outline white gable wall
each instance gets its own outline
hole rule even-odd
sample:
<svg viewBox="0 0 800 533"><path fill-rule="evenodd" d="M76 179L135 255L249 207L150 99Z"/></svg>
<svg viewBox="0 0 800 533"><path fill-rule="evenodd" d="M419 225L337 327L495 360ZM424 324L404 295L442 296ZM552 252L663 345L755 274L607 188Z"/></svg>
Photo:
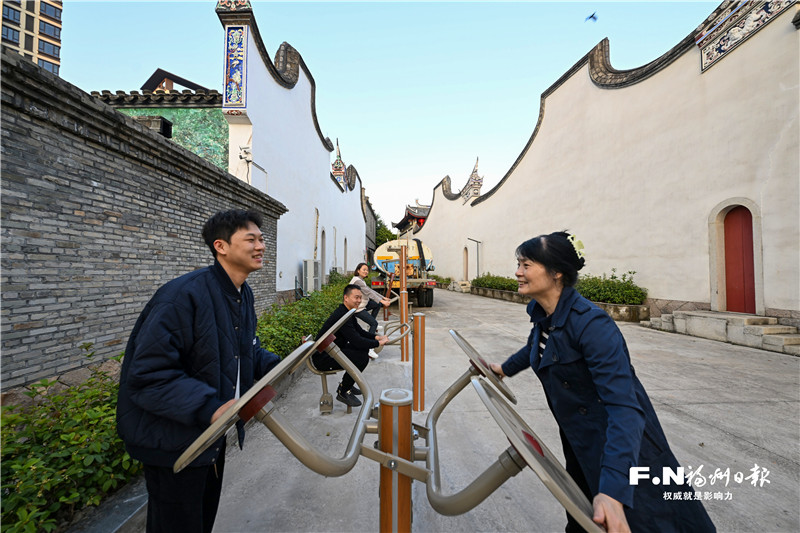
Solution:
<svg viewBox="0 0 800 533"><path fill-rule="evenodd" d="M469 279L475 276L475 246L467 237L482 241L480 253L481 272L512 276L515 268L514 248L527 238L567 228L585 243L588 256L585 272L599 274L616 267L619 273L635 269L637 283L648 288L651 298L715 304L709 217L719 204L749 202L759 219L762 258L756 257L756 293L761 308L800 310L800 171L797 152L799 144L798 32L791 23L795 8L787 11L702 74L698 48L691 49L658 73L623 89L600 88L590 80L588 64L579 69L544 100L544 116L531 146L504 182L476 205L447 200L437 186L428 221L416 235L433 249L438 274L462 279L464 247L469 251Z"/></svg>
<svg viewBox="0 0 800 533"><path fill-rule="evenodd" d="M277 291L295 289L295 277L301 281L303 259L313 259L315 244L318 248L317 259L321 259L322 243L320 239L324 229L326 239L324 273L335 267L352 269L363 258L366 246L364 218L361 205L361 183L357 179L355 190L342 191L330 177L331 154L324 145L315 127L312 111L312 84L304 70L300 67L298 82L291 88L282 87L273 77L258 52L252 32L248 32L246 114L252 124L252 155L254 163L266 169L266 175L254 165L250 164L250 175L248 180L245 167L237 164L238 156L231 156L231 171L285 205L289 210L278 220L277 267ZM231 132L243 129L232 122ZM231 151L238 150L238 146L231 143ZM347 258L344 254L345 239L347 243ZM319 213L318 225L315 208Z"/></svg>

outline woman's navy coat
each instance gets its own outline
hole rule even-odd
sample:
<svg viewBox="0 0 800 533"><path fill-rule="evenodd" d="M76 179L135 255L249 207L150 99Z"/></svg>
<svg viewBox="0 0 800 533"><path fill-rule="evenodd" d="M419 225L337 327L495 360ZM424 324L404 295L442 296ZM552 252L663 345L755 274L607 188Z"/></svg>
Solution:
<svg viewBox="0 0 800 533"><path fill-rule="evenodd" d="M663 467L678 468L678 463L671 451L652 405L633 368L625 341L619 329L607 313L579 295L574 288L568 287L563 290L549 327L549 337L541 359L538 354L540 324L546 317L544 309L533 300L526 308L534 325L526 346L510 357L502 366L505 375L511 376L530 366L541 381L551 410L560 428L567 470L585 490L589 499L601 492L621 502L632 531L713 531L714 527L700 502L664 500L664 492L694 492L690 486L671 486L653 485L648 478L635 486L629 483L630 468L648 466L652 477L661 477Z"/></svg>

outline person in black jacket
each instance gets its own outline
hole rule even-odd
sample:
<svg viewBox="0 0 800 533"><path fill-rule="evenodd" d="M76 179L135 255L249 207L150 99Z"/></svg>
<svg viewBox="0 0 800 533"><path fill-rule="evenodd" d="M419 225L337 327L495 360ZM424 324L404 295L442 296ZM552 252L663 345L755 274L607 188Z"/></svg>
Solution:
<svg viewBox="0 0 800 533"><path fill-rule="evenodd" d="M253 292L246 282L248 275L262 267L265 248L261 231L262 217L253 211L234 210L216 213L203 227L202 234L215 259L214 264L176 278L160 288L142 311L129 338L122 367L117 408L117 428L130 456L143 463L148 495L147 532L211 532L214 523L220 496L225 453L225 437L221 438L180 473L173 473L173 464L183 451L249 388L280 361L278 356L262 348L256 334L256 318ZM237 428L240 447L244 437L244 425L239 421Z"/></svg>
<svg viewBox="0 0 800 533"><path fill-rule="evenodd" d="M372 335L359 326L353 314L336 333L334 342L356 367L363 372L369 361L369 349L384 345L388 341L388 337L384 336ZM343 303L339 305L326 321L317 334L317 339L329 329L351 309L357 309L362 299L362 293L358 286L349 283L343 290ZM354 385L354 378L346 372L337 390L337 400L351 406L359 407L362 403L356 396L362 392ZM334 370L342 368L340 364L327 353L314 353L312 357L314 366L321 370Z"/></svg>

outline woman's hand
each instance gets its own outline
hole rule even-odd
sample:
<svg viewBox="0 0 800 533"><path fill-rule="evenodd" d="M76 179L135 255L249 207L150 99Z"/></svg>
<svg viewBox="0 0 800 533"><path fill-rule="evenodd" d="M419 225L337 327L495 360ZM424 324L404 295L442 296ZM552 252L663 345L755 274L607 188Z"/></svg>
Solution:
<svg viewBox="0 0 800 533"><path fill-rule="evenodd" d="M593 500L593 506L594 510L593 521L604 528L610 533L631 533L624 513L623 504L611 497L603 493L598 493Z"/></svg>
<svg viewBox="0 0 800 533"><path fill-rule="evenodd" d="M500 364L496 363L490 363L490 369L502 379L502 378L506 377L504 373L503 372L502 367Z"/></svg>
<svg viewBox="0 0 800 533"><path fill-rule="evenodd" d="M384 307L389 307L391 303L391 302L392 301L387 298L382 298L380 302Z"/></svg>

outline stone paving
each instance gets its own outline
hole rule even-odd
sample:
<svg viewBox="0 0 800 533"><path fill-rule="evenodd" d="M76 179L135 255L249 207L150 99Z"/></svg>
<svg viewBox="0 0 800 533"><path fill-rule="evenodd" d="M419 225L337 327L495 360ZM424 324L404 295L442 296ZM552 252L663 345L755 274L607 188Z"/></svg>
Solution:
<svg viewBox="0 0 800 533"><path fill-rule="evenodd" d="M620 324L632 354L634 365L653 402L678 461L707 482L697 490L709 496L706 507L720 531L794 532L800 530L800 423L800 358L766 351L648 329L632 324ZM378 531L378 465L362 456L352 471L340 478L324 478L301 465L264 426L252 426L244 450L229 451L225 486L215 532L273 531ZM426 308L426 410L430 408L441 393L468 368L467 358L451 339L447 329L456 329L488 360L501 361L524 343L530 326L523 305L437 289L433 308ZM441 516L430 507L423 482L413 483L413 531L563 531L565 512L528 467L474 509L460 516ZM437 427L440 445L441 484L447 494L461 490L487 468L509 444L471 386L460 394L446 410ZM342 403L336 402L334 414L322 417L316 407L321 388L319 377L306 372L276 401L282 413L296 421L297 428L313 442L338 458L344 451L355 414L347 415ZM532 372L525 372L507 381L519 400L516 409L554 453L561 457L557 428L548 410L541 388ZM399 347L387 347L364 373L377 399L384 388L411 388L411 363L400 362ZM764 476L763 484L734 480L737 471L748 477L754 467ZM730 470L730 479L712 479L716 470ZM428 412L414 414L414 421L423 425ZM370 447L377 437L368 434L363 442ZM334 388L336 379L331 377L329 387Z"/></svg>
<svg viewBox="0 0 800 533"><path fill-rule="evenodd" d="M672 448L682 465L705 483L697 488L719 532L800 532L800 358L787 355L620 323L637 373L651 397ZM260 423L249 428L244 450L229 446L222 500L214 532L363 532L379 530L378 465L363 456L345 476L327 479L306 468ZM426 316L426 410L470 365L447 331L452 328L462 334L488 361L502 361L525 342L530 326L521 304L436 289L434 306L423 310ZM471 511L458 516L442 516L429 506L424 483L413 482L413 532L563 532L565 512L529 467L524 469ZM437 426L442 490L451 495L468 485L510 445L470 385L447 407ZM274 403L309 441L335 457L343 455L356 414L346 414L344 405L336 401L333 415L319 415L320 378L306 371L299 374ZM519 400L516 410L560 459L558 432L534 373L525 372L506 381ZM364 373L376 399L387 388L412 388L411 363L400 361L399 347L389 345ZM427 411L413 414L415 423L424 424ZM368 433L363 442L371 447L377 436ZM750 479L753 468L759 475L754 487ZM334 390L338 378L329 377L329 387ZM124 531L142 531L141 527L130 527ZM730 471L729 478L713 476Z"/></svg>

